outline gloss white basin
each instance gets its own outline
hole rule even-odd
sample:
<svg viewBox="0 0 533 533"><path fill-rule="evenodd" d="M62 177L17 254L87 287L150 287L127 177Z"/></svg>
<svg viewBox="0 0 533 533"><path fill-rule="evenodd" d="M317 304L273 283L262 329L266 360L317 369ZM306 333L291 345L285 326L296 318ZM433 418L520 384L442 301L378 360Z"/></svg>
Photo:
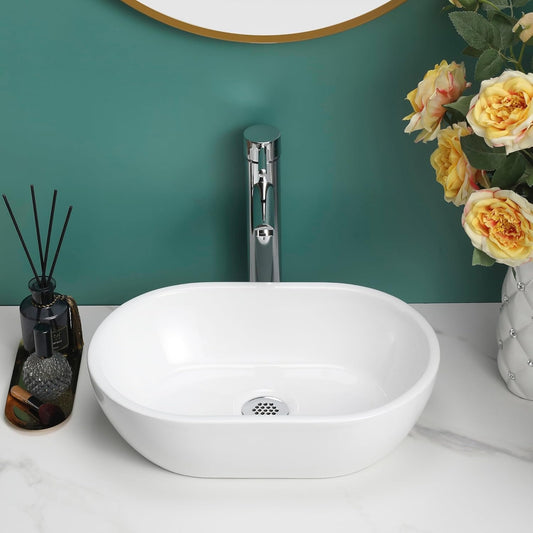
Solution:
<svg viewBox="0 0 533 533"><path fill-rule="evenodd" d="M435 333L422 316L407 304L384 293L353 285L321 283L198 283L164 288L139 296L119 307L100 324L88 349L88 368L97 399L109 420L127 442L149 460L172 472L201 477L267 477L310 478L336 476L364 469L390 452L404 439L420 415L432 391L439 364L439 346ZM278 412L264 400L256 411L264 414L242 415L243 404L257 397L273 397L283 402ZM290 414L281 414L285 405Z"/></svg>

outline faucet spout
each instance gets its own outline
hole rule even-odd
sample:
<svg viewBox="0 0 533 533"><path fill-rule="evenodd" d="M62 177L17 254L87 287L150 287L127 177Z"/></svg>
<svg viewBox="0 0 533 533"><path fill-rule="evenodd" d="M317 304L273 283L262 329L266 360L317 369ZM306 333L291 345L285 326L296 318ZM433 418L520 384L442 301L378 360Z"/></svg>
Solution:
<svg viewBox="0 0 533 533"><path fill-rule="evenodd" d="M278 164L280 152L280 132L275 127L264 125L254 125L244 130L244 142L245 156L247 160L248 203L248 241L249 263L249 281L280 282L279 239L278 172Z"/></svg>

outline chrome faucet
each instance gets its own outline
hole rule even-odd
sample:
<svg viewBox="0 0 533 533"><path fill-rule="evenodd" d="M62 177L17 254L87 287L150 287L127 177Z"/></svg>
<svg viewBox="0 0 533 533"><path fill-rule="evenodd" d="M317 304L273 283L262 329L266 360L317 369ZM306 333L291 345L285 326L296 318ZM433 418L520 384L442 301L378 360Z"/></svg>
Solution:
<svg viewBox="0 0 533 533"><path fill-rule="evenodd" d="M249 280L261 282L280 282L279 241L278 186L278 163L280 152L280 132L276 128L266 125L253 125L244 131L244 146L247 163L248 192L247 196L248 212L247 220L248 230Z"/></svg>

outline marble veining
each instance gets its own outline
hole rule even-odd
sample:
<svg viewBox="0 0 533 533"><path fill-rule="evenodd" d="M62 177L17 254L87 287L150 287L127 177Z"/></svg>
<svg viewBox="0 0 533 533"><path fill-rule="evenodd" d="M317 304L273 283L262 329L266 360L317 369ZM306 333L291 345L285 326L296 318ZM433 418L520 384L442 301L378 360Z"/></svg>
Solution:
<svg viewBox="0 0 533 533"><path fill-rule="evenodd" d="M419 438L426 439L431 442L463 454L501 454L520 461L533 462L533 448L526 450L513 450L509 449L453 432L448 430L440 429L436 429L419 425L416 425L410 433L411 438Z"/></svg>
<svg viewBox="0 0 533 533"><path fill-rule="evenodd" d="M27 532L69 531L69 526L76 526L71 531L89 531L89 527L93 527L95 531L106 531L109 526L114 526L108 531L129 531L122 523L123 519L119 516L104 492L95 487L85 485L83 478L76 480L58 476L41 466L42 458L35 460L25 454L14 460L0 459L0 490L2 490L2 502L0 506L2 513L2 524L7 519L11 519L17 530ZM5 505L5 495L9 489L9 506ZM106 528L99 527L106 523ZM78 525L81 519L83 524Z"/></svg>
<svg viewBox="0 0 533 533"><path fill-rule="evenodd" d="M495 331L499 307L495 304L424 304L415 306L438 332L442 350L441 364L435 390L417 425L398 448L373 466L353 475L321 480L223 480L186 478L160 469L129 448L101 413L90 385L84 358L73 413L63 425L32 435L11 427L5 419L0 424L0 530L25 533L144 533L151 531L242 533L287 533L292 531L350 533L424 533L530 531L532 517L526 500L533 484L533 404L508 392L498 373L494 357L497 350ZM0 392L5 399L19 334L17 308L0 306ZM113 307L80 307L87 344L99 323Z"/></svg>

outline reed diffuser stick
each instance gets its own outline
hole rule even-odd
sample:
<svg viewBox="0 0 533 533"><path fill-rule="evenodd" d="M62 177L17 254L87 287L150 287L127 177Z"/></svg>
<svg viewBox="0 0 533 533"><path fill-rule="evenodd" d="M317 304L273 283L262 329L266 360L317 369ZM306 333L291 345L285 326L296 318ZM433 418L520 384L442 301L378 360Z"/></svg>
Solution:
<svg viewBox="0 0 533 533"><path fill-rule="evenodd" d="M49 248L52 230L57 195L57 191L55 188L53 195L51 210L49 220L48 230L46 243L45 248L44 262L43 275L43 282L46 276L45 274L48 258Z"/></svg>
<svg viewBox="0 0 533 533"><path fill-rule="evenodd" d="M45 276L45 266L42 245L38 216L34 186L30 185L33 209L36 231L40 262L41 264L41 270L42 274L41 279L41 284L44 284Z"/></svg>
<svg viewBox="0 0 533 533"><path fill-rule="evenodd" d="M19 227L15 218L12 210L7 198L5 194L2 194L3 198L12 220L24 250L29 261L30 265L35 277L38 281L39 286L42 286L41 282L38 275L26 245L21 233Z"/></svg>
<svg viewBox="0 0 533 533"><path fill-rule="evenodd" d="M56 251L47 281L49 283L51 279L62 244L63 240L66 230L70 217L72 210L72 206L70 206L68 210L66 218L63 227L58 245Z"/></svg>
<svg viewBox="0 0 533 533"><path fill-rule="evenodd" d="M41 265L41 275L38 274L19 227L9 202L5 194L2 195L7 208L34 275L35 278L40 288L44 288L50 283L56 264L66 231L72 210L72 206L69 207L57 247L55 253L50 271L46 274L48 262L48 258L57 198L57 190L54 190L48 226L46 243L43 255L43 247L38 216L34 185L30 186L31 191L33 210L39 250L39 256Z"/></svg>

